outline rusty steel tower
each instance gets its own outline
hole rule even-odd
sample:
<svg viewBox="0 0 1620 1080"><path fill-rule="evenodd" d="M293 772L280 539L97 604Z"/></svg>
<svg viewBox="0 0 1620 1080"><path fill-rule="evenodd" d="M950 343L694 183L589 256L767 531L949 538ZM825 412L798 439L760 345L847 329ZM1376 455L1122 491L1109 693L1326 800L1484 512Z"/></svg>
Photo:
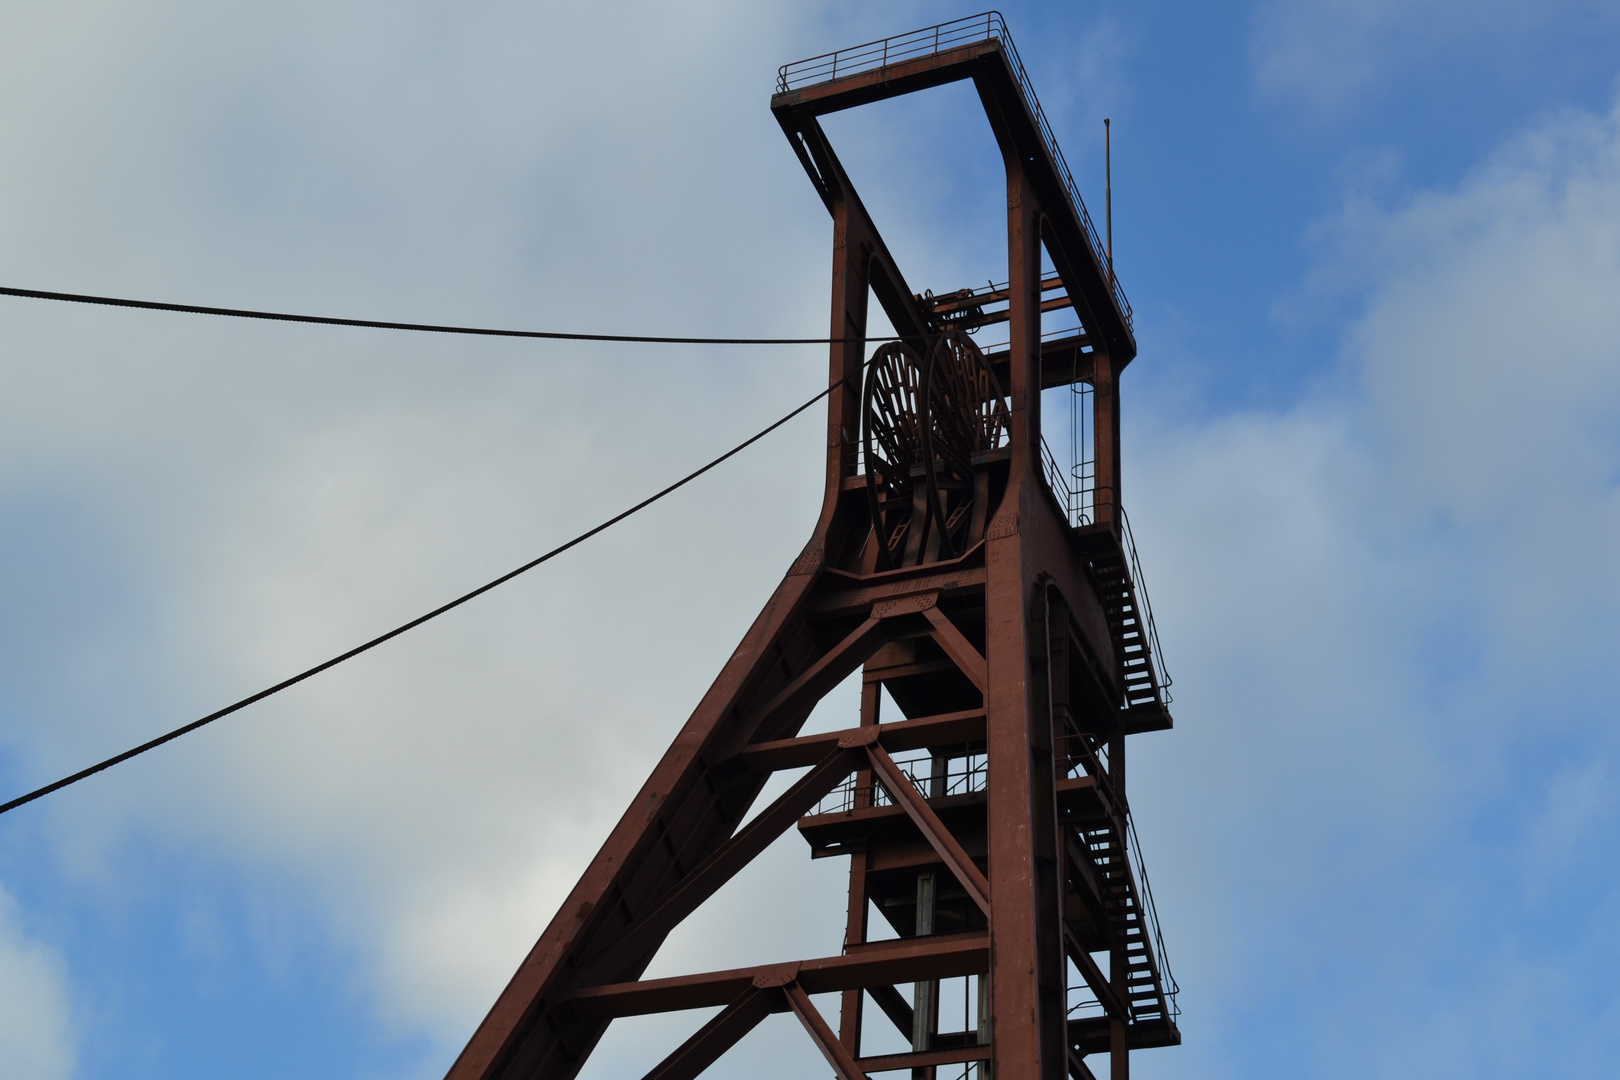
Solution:
<svg viewBox="0 0 1620 1080"><path fill-rule="evenodd" d="M1108 1075L1124 1080L1131 1050L1179 1043L1176 1002L1125 794L1128 735L1171 727L1163 671L1120 498L1118 377L1136 352L1131 313L1000 16L990 13L784 66L771 107L833 220L831 368L824 504L813 534L723 670L451 1069L451 1080L566 1080L576 1074L615 1017L708 1007L720 1010L648 1074L648 1080L695 1078L771 1012L792 1012L841 1080L902 1069L918 1080L1054 1080ZM971 79L1006 163L1007 284L920 295L909 287L821 129L819 115ZM643 981L641 976L670 931L779 836L796 826L813 856L850 860L845 938L815 959ZM819 699L860 669L860 712L843 731L799 734ZM1071 463L1060 467L1042 434L1043 390L1070 403ZM875 296L900 338L866 355L868 295ZM778 799L747 817L772 772L807 769ZM862 1028L893 1024L903 1052L869 1053ZM1006 346L981 350L972 331L1005 323ZM808 995L839 992L840 1015L826 1018ZM1043 312L1070 328L1042 333Z"/></svg>

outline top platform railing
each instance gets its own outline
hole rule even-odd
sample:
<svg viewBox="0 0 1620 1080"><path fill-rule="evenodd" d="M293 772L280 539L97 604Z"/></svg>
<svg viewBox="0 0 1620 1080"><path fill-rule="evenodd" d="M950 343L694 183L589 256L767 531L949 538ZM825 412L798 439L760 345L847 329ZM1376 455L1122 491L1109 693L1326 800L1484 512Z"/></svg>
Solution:
<svg viewBox="0 0 1620 1080"><path fill-rule="evenodd" d="M1107 274L1116 301L1127 326L1133 327L1133 311L1115 275L1108 253L1100 239L1000 13L990 11L783 65L778 72L777 91L786 92L888 67L893 64L929 56L978 41L999 40L1043 140L1082 224L1097 262Z"/></svg>

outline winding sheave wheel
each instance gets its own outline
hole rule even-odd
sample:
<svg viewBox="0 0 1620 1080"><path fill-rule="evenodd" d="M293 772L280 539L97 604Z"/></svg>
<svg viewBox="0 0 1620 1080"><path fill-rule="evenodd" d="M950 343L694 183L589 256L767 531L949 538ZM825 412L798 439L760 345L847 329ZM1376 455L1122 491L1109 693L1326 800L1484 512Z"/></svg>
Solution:
<svg viewBox="0 0 1620 1080"><path fill-rule="evenodd" d="M924 366L923 393L930 419L923 429L922 450L939 557L957 556L983 536L990 501L989 478L984 466L1001 457L1010 440L1010 418L1001 385L979 347L963 331L952 329L935 338Z"/></svg>
<svg viewBox="0 0 1620 1080"><path fill-rule="evenodd" d="M916 351L902 342L889 342L880 347L868 364L863 395L862 435L867 488L880 569L903 564L900 557L913 526L913 514L917 513L916 528L921 529L926 515L926 486L917 484L923 441L922 362Z"/></svg>
<svg viewBox="0 0 1620 1080"><path fill-rule="evenodd" d="M1009 415L1000 383L977 345L961 331L951 330L932 340L925 361L907 344L892 341L879 348L869 364L863 395L862 433L868 495L877 549L875 567L885 569L958 556L983 536L992 494L988 463L1007 457Z"/></svg>

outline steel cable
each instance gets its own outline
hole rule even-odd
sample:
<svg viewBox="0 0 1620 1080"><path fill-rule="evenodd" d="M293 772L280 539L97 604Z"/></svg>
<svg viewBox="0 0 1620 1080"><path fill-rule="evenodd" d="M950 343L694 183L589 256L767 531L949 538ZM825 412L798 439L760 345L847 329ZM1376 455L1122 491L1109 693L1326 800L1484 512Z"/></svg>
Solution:
<svg viewBox="0 0 1620 1080"><path fill-rule="evenodd" d="M648 336L506 329L398 322L217 307L39 290L0 286L0 295L23 298L159 311L308 324L508 338L659 344L741 345L763 346L856 343L893 340L889 338L763 338Z"/></svg>
<svg viewBox="0 0 1620 1080"><path fill-rule="evenodd" d="M0 805L3 814L151 750L280 692L363 653L456 608L567 551L674 492L749 447L827 396L841 383L834 383L784 416L718 457L640 502L544 554L430 611L319 664L225 707L121 753Z"/></svg>

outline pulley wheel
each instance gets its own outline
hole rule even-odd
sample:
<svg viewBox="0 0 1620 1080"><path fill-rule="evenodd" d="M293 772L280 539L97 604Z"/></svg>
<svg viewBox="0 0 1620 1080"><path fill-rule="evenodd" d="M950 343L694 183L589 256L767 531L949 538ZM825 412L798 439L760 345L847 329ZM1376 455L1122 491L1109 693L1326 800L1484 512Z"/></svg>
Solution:
<svg viewBox="0 0 1620 1080"><path fill-rule="evenodd" d="M900 342L888 342L879 348L868 365L863 389L862 442L868 494L880 566L887 568L896 562L892 547L902 537L901 526L909 522L914 529L922 524L910 521L915 483L912 472L922 459L925 426L921 359L914 349Z"/></svg>
<svg viewBox="0 0 1620 1080"><path fill-rule="evenodd" d="M961 330L951 329L934 339L923 367L922 393L930 420L923 428L921 451L934 527L939 530L941 556L961 555L977 485L975 479L976 456L1005 446L1010 438L1010 417L1001 385L977 344Z"/></svg>

